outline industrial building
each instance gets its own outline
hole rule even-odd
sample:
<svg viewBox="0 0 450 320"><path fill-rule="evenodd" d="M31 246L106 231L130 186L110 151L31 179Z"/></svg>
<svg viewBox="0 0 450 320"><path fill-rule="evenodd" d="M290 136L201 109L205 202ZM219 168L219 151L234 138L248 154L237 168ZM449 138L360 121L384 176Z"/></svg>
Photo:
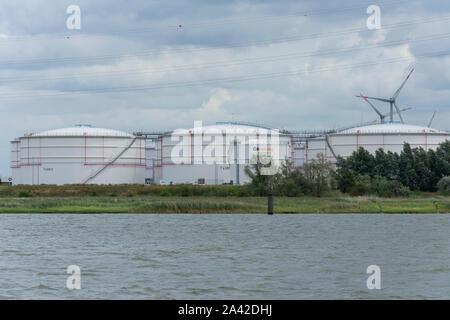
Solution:
<svg viewBox="0 0 450 320"><path fill-rule="evenodd" d="M89 125L77 125L73 127L28 134L11 141L11 163L13 184L50 184L54 185L73 184L143 184L145 172L145 140L141 137L137 137L127 133L111 129L95 128Z"/></svg>
<svg viewBox="0 0 450 320"><path fill-rule="evenodd" d="M398 108L396 99L412 73L412 69L399 88L388 98L359 95L379 116L381 122L352 126L334 130L286 131L256 124L237 122L219 122L214 125L202 126L201 121L196 121L193 128L162 132L138 132L131 134L114 130L97 128L87 125L79 125L69 128L46 131L35 134L27 134L11 142L12 158L11 162L13 184L103 184L244 184L251 181L245 172L245 167L264 159L269 159L270 166L262 170L268 170L267 174L274 173L283 162L288 162L294 167L302 166L322 154L333 164L340 157L347 157L362 147L372 153L381 148L386 152L401 153L404 143L409 143L413 148L420 147L425 150L436 149L440 143L450 139L450 132L430 128L434 115L427 127L405 124L402 116L403 112L412 108ZM389 113L384 113L370 101L377 101L389 104ZM394 116L398 117L398 121L394 121Z"/></svg>
<svg viewBox="0 0 450 320"><path fill-rule="evenodd" d="M200 125L190 129L178 130L160 135L155 142L154 183L161 184L176 184L180 183L203 184L244 184L249 182L249 178L245 172L245 167L256 162L257 157L268 157L274 167L278 166L284 161L292 161L294 153L291 135L269 128L255 125L226 122L219 123L215 125L204 126Z"/></svg>
<svg viewBox="0 0 450 320"><path fill-rule="evenodd" d="M56 185L71 184L179 184L183 183L198 184L244 184L249 182L249 178L245 172L245 167L264 157L270 158L271 164L270 169L274 169L284 161L292 162L294 157L293 139L291 134L262 126L239 123L224 122L202 127L196 126L190 129L160 132L130 134L116 130L97 128L87 125L77 125L73 127L28 134L11 141L11 163L13 184L52 184Z"/></svg>
<svg viewBox="0 0 450 320"><path fill-rule="evenodd" d="M12 177L0 177L0 185L12 185Z"/></svg>
<svg viewBox="0 0 450 320"><path fill-rule="evenodd" d="M131 134L115 130L98 128L87 125L78 125L74 127L28 134L11 141L12 184L153 184L244 184L250 181L245 172L246 167L265 156L270 158L275 169L284 161L288 161L295 167L305 164L323 154L328 161L335 163L338 156L347 157L361 147L372 153L381 148L385 151L401 153L405 141L413 147L420 147L425 150L437 148L440 143L450 139L450 132L396 122L388 122L377 124L368 124L333 130L319 130L293 131L271 129L270 127L240 122L219 122L214 125L194 126L194 128L163 132L142 132Z"/></svg>

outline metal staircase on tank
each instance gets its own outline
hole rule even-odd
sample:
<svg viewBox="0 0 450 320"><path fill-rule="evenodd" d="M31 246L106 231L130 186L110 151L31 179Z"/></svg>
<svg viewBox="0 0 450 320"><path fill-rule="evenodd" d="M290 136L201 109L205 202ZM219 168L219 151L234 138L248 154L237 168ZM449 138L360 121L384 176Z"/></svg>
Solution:
<svg viewBox="0 0 450 320"><path fill-rule="evenodd" d="M134 143L138 137L136 135L132 140L129 145L128 145L117 155L111 160L105 164L95 172L82 181L81 185L82 184L85 184L89 182L89 181L93 179L97 176L105 169L109 166L111 165L119 159Z"/></svg>

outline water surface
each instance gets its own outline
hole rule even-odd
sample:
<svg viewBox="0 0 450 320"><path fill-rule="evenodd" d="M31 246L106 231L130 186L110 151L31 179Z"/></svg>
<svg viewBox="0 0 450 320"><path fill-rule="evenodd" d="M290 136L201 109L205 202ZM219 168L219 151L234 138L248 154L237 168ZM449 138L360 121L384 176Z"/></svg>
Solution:
<svg viewBox="0 0 450 320"><path fill-rule="evenodd" d="M119 214L0 214L0 299L270 299L426 299L450 299L450 215L424 215L353 214L287 215L216 214L200 215L163 214L159 215ZM374 264L381 267L381 290L368 290L366 286L366 268ZM70 265L78 265L81 269L81 290L68 290L66 268Z"/></svg>

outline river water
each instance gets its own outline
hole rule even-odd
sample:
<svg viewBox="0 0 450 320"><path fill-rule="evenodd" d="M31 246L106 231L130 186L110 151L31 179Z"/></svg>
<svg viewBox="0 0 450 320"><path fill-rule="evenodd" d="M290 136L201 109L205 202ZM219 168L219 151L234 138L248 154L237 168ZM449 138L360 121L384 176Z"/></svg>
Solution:
<svg viewBox="0 0 450 320"><path fill-rule="evenodd" d="M284 215L218 214L200 215L70 214L0 214L0 299L383 299L450 299L450 215L429 214L425 215L356 214ZM68 265L78 265L81 270L81 290L69 290L66 286ZM378 265L381 271L381 289L369 290L365 283L369 276L366 272L369 265Z"/></svg>

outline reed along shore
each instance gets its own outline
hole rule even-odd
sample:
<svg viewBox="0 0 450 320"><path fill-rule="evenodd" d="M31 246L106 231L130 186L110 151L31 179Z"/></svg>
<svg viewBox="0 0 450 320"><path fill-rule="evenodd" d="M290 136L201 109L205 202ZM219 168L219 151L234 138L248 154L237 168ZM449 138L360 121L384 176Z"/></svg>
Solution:
<svg viewBox="0 0 450 320"><path fill-rule="evenodd" d="M0 186L0 213L267 213L267 198L250 196L244 186L204 186L182 185L168 186L146 185L126 185L112 186L84 185L44 186ZM434 193L417 193L405 198L384 198L369 196L352 197L339 194L331 194L321 198L307 196L293 197L275 197L274 203L275 213L438 213L450 213L450 197Z"/></svg>

